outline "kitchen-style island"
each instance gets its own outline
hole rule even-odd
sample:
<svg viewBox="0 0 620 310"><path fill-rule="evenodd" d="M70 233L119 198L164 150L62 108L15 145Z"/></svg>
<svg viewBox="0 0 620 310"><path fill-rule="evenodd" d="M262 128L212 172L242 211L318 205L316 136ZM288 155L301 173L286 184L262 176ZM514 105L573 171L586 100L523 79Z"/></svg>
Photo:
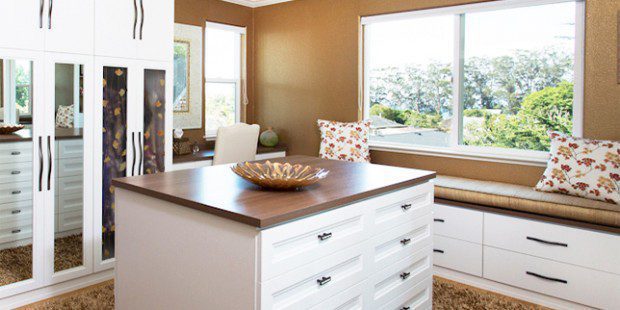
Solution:
<svg viewBox="0 0 620 310"><path fill-rule="evenodd" d="M284 192L264 190L235 175L227 165L141 176L114 180L116 200L116 272L115 289L117 309L384 309L430 309L432 302L432 236L433 172L369 164L334 161L304 156L290 156L273 161L305 164L330 170L329 177L300 191Z"/></svg>

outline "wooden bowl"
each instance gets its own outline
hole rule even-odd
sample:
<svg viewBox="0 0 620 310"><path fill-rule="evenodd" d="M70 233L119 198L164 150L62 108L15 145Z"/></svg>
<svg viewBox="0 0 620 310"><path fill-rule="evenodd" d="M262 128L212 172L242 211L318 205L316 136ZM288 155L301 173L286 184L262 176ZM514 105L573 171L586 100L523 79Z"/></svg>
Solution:
<svg viewBox="0 0 620 310"><path fill-rule="evenodd" d="M20 124L0 124L0 134L4 135L9 134L11 134L24 128L24 125Z"/></svg>
<svg viewBox="0 0 620 310"><path fill-rule="evenodd" d="M232 171L249 182L264 188L279 190L293 190L313 184L324 178L328 175L329 171L321 168L316 168L299 164L281 163L274 163L267 161L263 163L259 162L246 162L238 163L231 167Z"/></svg>

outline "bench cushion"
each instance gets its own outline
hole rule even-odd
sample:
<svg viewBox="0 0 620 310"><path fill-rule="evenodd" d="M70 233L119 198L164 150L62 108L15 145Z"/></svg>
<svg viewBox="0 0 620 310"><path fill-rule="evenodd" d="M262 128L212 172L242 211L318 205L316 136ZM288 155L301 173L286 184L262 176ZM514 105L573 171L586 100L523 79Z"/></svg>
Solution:
<svg viewBox="0 0 620 310"><path fill-rule="evenodd" d="M560 218L613 227L620 227L620 206L610 203L559 194L539 192L534 190L530 187L504 183L445 176L438 176L435 180L435 196L438 198L475 204Z"/></svg>

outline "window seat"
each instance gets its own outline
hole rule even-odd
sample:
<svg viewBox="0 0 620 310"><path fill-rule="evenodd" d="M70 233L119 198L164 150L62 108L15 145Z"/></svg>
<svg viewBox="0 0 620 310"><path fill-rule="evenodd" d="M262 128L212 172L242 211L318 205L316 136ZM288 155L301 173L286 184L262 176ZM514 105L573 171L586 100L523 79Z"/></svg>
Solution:
<svg viewBox="0 0 620 310"><path fill-rule="evenodd" d="M435 196L438 202L443 200L476 205L502 210L516 211L520 213L539 215L547 217L603 226L608 227L615 231L620 228L620 206L615 204L559 194L539 192L532 189L531 187L511 184L446 176L437 176L435 183Z"/></svg>

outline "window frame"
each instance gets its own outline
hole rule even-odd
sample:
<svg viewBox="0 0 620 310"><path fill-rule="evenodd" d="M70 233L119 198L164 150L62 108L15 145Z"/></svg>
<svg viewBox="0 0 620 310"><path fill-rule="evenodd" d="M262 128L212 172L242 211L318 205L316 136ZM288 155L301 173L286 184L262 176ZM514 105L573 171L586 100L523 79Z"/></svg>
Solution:
<svg viewBox="0 0 620 310"><path fill-rule="evenodd" d="M437 147L396 143L370 141L371 150L398 152L412 154L456 158L536 166L545 166L548 158L548 152L542 151L461 145L463 131L462 126L462 81L464 74L464 46L465 14L553 4L571 2L575 2L575 44L574 77L573 120L572 135L580 137L583 133L584 62L585 16L585 0L505 0L440 8L427 9L405 12L361 17L360 30L359 58L361 62L360 71L360 88L361 94L359 102L360 117L369 118L370 89L369 74L364 74L369 71L368 53L370 32L365 30L366 25L381 22L403 20L422 17L449 15L454 15L454 41L452 80L452 96L453 120L451 126L450 147Z"/></svg>
<svg viewBox="0 0 620 310"><path fill-rule="evenodd" d="M205 24L204 41L205 59L203 63L204 77L204 82L203 87L206 93L207 84L212 83L231 84L235 84L235 123L241 122L241 100L242 68L246 63L247 59L242 59L244 55L242 51L243 40L246 40L246 28L244 27L235 26L207 21ZM237 56L234 67L235 76L233 78L207 77L207 56L208 58L207 47L208 41L206 37L208 29L214 29L223 30L238 34L240 38L235 42L234 52ZM208 139L214 139L217 135L217 129L213 129L209 130L206 123L208 110L207 109L206 94L205 92L204 111L204 121L205 137Z"/></svg>

